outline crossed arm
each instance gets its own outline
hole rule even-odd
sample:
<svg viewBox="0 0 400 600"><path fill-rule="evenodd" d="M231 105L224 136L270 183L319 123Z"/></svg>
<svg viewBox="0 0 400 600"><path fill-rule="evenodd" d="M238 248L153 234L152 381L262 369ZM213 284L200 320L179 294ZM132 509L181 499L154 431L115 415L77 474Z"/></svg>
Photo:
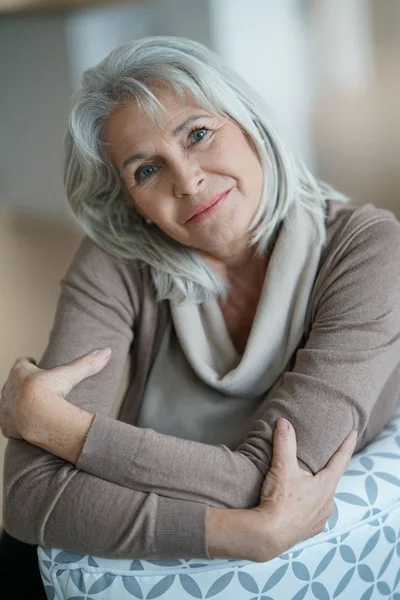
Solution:
<svg viewBox="0 0 400 600"><path fill-rule="evenodd" d="M114 396L131 340L132 322L128 307L134 303L128 293L113 306L110 298L101 296L102 281L94 281L90 266L93 256L80 256L65 285L58 312L58 323L41 366L46 367L46 356L60 365L93 349L86 344L96 336L96 347L109 346L114 350L109 365L100 373L77 386L69 401L89 416L74 454L64 457L67 461L78 455L77 468L25 442L12 440L7 450L6 465L6 511L8 523L24 516L24 526L28 522L26 541L74 549L79 539L79 551L118 557L127 556L207 556L204 524L208 505L247 509L257 505L265 474L270 466L273 426L279 416L286 416L298 433L298 456L300 464L312 472L318 471L327 461L353 426L362 432L372 409L385 383L398 364L399 348L399 304L391 299L400 297L399 281L400 247L398 225L394 220L375 225L375 237L366 231L358 236L358 245L365 246L364 262L351 251L325 281L311 333L304 348L298 351L294 369L285 375L272 400L262 406L252 430L244 442L234 452L223 446L213 446L167 436L115 421L108 416L110 400ZM101 270L104 277L111 277L123 287L116 265L106 263ZM64 335L74 336L76 355L63 356ZM28 507L29 516L16 506L31 493L34 505ZM77 314L83 309L85 329L76 330ZM359 290L362 302L350 291L352 287ZM371 287L371 276L379 279L378 286ZM77 531L77 512L80 518L81 531ZM380 243L382 234L390 250ZM173 540L168 523L173 523ZM83 441L83 448L79 455L77 449Z"/></svg>

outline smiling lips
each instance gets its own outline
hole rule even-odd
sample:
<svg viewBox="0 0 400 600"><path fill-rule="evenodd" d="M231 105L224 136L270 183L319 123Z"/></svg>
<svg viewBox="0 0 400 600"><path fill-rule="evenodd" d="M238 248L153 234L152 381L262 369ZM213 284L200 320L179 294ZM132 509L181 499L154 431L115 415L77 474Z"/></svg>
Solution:
<svg viewBox="0 0 400 600"><path fill-rule="evenodd" d="M185 222L197 222L202 220L211 214L220 207L225 199L232 188L231 188L209 199L205 202L197 207L190 213Z"/></svg>

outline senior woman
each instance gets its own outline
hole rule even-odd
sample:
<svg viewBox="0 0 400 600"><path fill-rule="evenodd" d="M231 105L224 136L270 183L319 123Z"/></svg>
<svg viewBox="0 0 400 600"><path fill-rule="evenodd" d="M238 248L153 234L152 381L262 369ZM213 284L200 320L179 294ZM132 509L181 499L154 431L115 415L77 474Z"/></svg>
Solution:
<svg viewBox="0 0 400 600"><path fill-rule="evenodd" d="M3 391L3 408L10 436L26 438L9 440L5 464L5 527L12 535L27 542L112 557L232 557L266 561L302 538L320 532L323 519L317 508L332 501L333 484L345 467L344 455L355 445L348 432L358 430L357 450L375 437L395 412L400 380L400 226L392 213L371 206L349 207L341 194L315 180L303 164L294 158L272 125L262 99L211 52L195 42L179 38L145 38L118 48L96 67L87 70L69 121L65 178L69 204L87 234L66 274L48 347L38 367L26 360L18 360ZM281 416L295 426L298 462L293 465L294 429L289 425L286 450L279 448L271 469L274 427ZM112 416L126 365L129 371L117 420ZM110 348L95 355L88 353L95 348Z"/></svg>

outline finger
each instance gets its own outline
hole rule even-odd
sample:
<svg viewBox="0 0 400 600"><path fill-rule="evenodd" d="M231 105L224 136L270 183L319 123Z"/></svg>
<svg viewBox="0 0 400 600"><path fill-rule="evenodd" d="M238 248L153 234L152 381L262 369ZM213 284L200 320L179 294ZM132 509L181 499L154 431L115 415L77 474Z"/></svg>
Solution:
<svg viewBox="0 0 400 600"><path fill-rule="evenodd" d="M336 487L339 480L349 465L357 442L357 430L352 430L345 439L332 457L331 457L326 466L320 473L323 473L331 479Z"/></svg>
<svg viewBox="0 0 400 600"><path fill-rule="evenodd" d="M54 368L49 373L54 381L54 391L64 395L69 394L73 387L85 379L96 374L102 370L108 362L111 355L111 348L103 348L90 353L79 358L66 365Z"/></svg>
<svg viewBox="0 0 400 600"><path fill-rule="evenodd" d="M295 431L291 424L285 418L280 418L277 422L274 433L273 442L273 454L271 464L271 468L274 467L279 470L280 473L287 473L297 469L298 465L297 460L297 447Z"/></svg>

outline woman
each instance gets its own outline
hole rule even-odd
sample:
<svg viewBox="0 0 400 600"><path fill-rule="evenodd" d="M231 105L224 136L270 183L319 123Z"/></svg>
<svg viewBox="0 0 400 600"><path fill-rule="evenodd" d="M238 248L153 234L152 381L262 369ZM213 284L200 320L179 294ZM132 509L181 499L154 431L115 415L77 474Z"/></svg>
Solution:
<svg viewBox="0 0 400 600"><path fill-rule="evenodd" d="M273 429L281 416L296 428L298 469L295 476L303 497L325 498L312 475L323 468L352 429L358 432L357 450L372 440L394 413L400 376L400 228L392 213L370 206L349 208L340 194L315 180L303 164L292 156L273 127L261 98L202 45L179 38L146 38L117 49L99 65L87 71L69 122L65 179L70 206L87 233L65 278L49 345L38 367L18 360L3 393L4 414L8 415L9 435L25 438L9 440L5 465L5 528L25 542L114 557L235 557L266 561L297 541L322 529L316 503L293 516L289 506L296 507L283 465L271 467ZM126 363L130 371L118 421L111 417ZM304 532L293 527L308 512L313 513ZM334 458L344 468L343 447ZM89 351L97 347L105 351L86 357Z"/></svg>

